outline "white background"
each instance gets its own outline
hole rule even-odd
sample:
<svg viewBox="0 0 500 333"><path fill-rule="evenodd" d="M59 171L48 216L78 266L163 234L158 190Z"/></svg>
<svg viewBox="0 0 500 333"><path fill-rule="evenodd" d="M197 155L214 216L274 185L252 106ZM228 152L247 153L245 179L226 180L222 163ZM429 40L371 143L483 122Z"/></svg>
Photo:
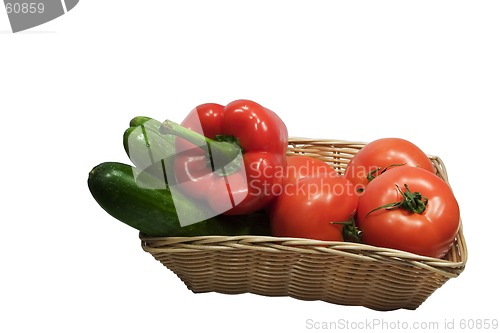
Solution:
<svg viewBox="0 0 500 333"><path fill-rule="evenodd" d="M498 124L492 115L500 110L500 3L493 1L192 1L97 1L83 0L65 16L23 33L11 34L6 13L0 9L0 113L2 117L1 200L0 332L174 332L180 329L195 332L310 332L306 320L334 322L373 319L417 323L454 321L457 332L460 319L500 319L490 300L498 300L496 247L498 242ZM389 136L403 137L443 159L459 203L470 254L466 269L458 278L450 280L415 311L379 312L363 308L251 295L192 294L177 277L141 249L137 232L107 215L92 199L86 184L89 169L103 161L129 162L122 148L122 134L132 116L147 115L162 120L180 121L194 106L206 102L226 103L239 98L253 99L278 113L285 121L292 136L368 141Z"/></svg>

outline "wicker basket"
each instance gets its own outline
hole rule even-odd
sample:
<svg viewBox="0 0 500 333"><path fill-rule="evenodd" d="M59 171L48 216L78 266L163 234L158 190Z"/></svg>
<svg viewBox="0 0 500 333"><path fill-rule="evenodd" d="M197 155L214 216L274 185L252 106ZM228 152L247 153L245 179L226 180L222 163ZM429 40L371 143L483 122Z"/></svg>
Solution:
<svg viewBox="0 0 500 333"><path fill-rule="evenodd" d="M464 270L467 258L467 250L461 224L460 229L452 248L443 259L425 257L406 252L354 243L318 241L305 239L251 236L149 237L140 235L143 248L178 276L194 293L211 292L230 294L251 293L268 296L288 296L303 300L320 300L334 304L362 306L376 310L415 309L450 278L456 277ZM365 143L359 142L290 138L288 154L304 154L318 158L330 164L341 174L350 160ZM439 176L448 182L445 166L437 156L430 156Z"/></svg>

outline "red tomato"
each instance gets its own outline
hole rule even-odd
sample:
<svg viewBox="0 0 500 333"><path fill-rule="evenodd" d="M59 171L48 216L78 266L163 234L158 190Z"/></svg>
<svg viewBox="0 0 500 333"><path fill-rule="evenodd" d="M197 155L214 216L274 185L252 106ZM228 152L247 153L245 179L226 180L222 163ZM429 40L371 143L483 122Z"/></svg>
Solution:
<svg viewBox="0 0 500 333"><path fill-rule="evenodd" d="M452 245L459 228L460 219L459 206L448 184L436 175L424 169L407 166L402 166L389 170L377 177L366 186L364 193L359 199L357 215L357 226L361 231L362 242L370 245L406 251L421 255L439 258L445 255ZM416 212L406 209L405 205L397 206L387 209L376 209L401 201L404 197L408 197L409 207L425 211L421 212Z"/></svg>
<svg viewBox="0 0 500 333"><path fill-rule="evenodd" d="M271 228L273 236L280 237L293 237L332 241L343 241L342 225L334 222L348 222L355 212L358 202L358 197L354 190L354 186L344 177L327 173L300 178L296 183L289 183L285 190L275 201L270 211Z"/></svg>
<svg viewBox="0 0 500 333"><path fill-rule="evenodd" d="M371 142L364 146L351 160L347 166L345 172L345 176L355 185L357 193L361 194L370 180L370 176L376 177L385 171L385 169L391 168L396 165L416 166L434 173L435 171L433 164L425 153L418 147L414 144L406 140L398 138L383 138Z"/></svg>
<svg viewBox="0 0 500 333"><path fill-rule="evenodd" d="M295 183L300 179L307 176L319 175L325 173L330 173L331 176L337 175L337 172L329 165L325 162L316 158L304 155L292 155L286 157L287 165L285 177L284 184Z"/></svg>

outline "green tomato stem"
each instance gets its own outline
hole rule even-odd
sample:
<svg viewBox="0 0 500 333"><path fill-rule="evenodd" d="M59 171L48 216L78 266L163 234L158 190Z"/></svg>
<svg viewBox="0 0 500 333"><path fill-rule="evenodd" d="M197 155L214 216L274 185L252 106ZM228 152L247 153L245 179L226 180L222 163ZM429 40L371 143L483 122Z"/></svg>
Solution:
<svg viewBox="0 0 500 333"><path fill-rule="evenodd" d="M375 179L377 175L376 174L380 171L380 173L378 175L379 175L387 171L389 168L398 166L402 166L406 164L407 163L403 163L399 164L393 164L389 165L384 168L378 167L370 172L368 173L367 178L368 182L370 182L374 179ZM383 170L381 171L379 170Z"/></svg>
<svg viewBox="0 0 500 333"><path fill-rule="evenodd" d="M421 214L425 211L428 202L428 198L424 197L420 192L411 192L407 184L404 184L405 192L402 192L399 186L396 183L395 185L398 191L403 197L401 201L390 203L373 209L366 214L366 217L373 212L382 209L390 210L400 208L405 209L413 213Z"/></svg>
<svg viewBox="0 0 500 333"><path fill-rule="evenodd" d="M361 243L361 232L357 227L355 223L354 213L348 221L336 222L329 222L332 224L339 224L343 225L342 230L343 240L347 242Z"/></svg>

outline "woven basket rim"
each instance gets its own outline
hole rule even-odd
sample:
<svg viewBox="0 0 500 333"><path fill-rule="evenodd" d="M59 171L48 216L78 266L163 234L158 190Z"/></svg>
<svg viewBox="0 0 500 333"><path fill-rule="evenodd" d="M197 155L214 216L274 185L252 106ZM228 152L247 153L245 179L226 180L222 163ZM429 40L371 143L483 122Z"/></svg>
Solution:
<svg viewBox="0 0 500 333"><path fill-rule="evenodd" d="M356 141L337 139L332 139L314 138L294 136L288 139L289 143L294 145L303 144L321 144L342 145L354 147L361 147L369 143L368 141ZM438 155L432 154L425 154L431 159L440 159Z"/></svg>
<svg viewBox="0 0 500 333"><path fill-rule="evenodd" d="M458 241L463 245L460 254L461 260L455 261L419 255L410 252L358 243L333 241L326 241L301 238L249 235L235 236L220 236L216 235L183 237L152 237L140 233L139 236L142 242L143 249L150 253L157 252L186 252L209 251L243 250L247 249L270 252L286 252L294 254L334 255L348 257L354 257L359 260L389 262L396 264L409 265L432 271L449 278L456 277L464 270L467 259L467 250L463 236L462 228L460 228L455 245Z"/></svg>
<svg viewBox="0 0 500 333"><path fill-rule="evenodd" d="M443 259L420 255L405 251L382 247L379 247L366 244L342 241L327 241L304 238L251 235L226 236L218 235L194 236L183 237L179 236L166 236L164 237L150 236L140 233L139 234L140 239L146 242L151 241L163 243L165 245L171 245L181 243L189 243L204 244L208 245L227 242L240 242L257 244L262 243L276 243L282 246L289 246L291 250L297 249L298 246L313 249L317 250L318 248L323 252L328 252L326 249L363 251L371 252L384 253L388 255L403 257L411 260L422 261L445 264L460 265L465 263L465 261L456 262Z"/></svg>

